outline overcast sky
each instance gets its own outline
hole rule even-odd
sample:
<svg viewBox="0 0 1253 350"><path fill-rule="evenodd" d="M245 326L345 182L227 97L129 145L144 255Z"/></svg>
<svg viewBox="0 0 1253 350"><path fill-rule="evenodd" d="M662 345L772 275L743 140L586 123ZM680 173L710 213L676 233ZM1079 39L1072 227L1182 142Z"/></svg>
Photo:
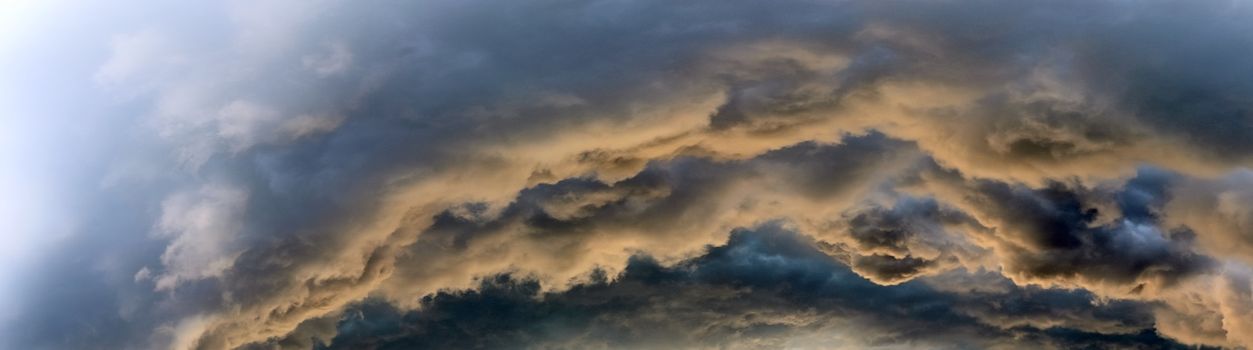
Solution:
<svg viewBox="0 0 1253 350"><path fill-rule="evenodd" d="M1253 52L1253 1L670 1L666 0L412 1L14 1L0 1L0 338L4 349L1083 349L1253 348Z"/></svg>

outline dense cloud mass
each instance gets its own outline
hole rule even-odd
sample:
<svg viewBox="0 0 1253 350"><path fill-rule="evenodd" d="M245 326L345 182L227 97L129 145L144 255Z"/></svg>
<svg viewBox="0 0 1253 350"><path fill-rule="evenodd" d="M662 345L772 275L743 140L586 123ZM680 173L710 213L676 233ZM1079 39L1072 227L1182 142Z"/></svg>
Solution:
<svg viewBox="0 0 1253 350"><path fill-rule="evenodd" d="M181 6L125 1L109 10L61 7L48 13L93 18L71 27L14 35L30 39L6 47L31 71L12 78L13 114L45 119L49 149L42 150L64 199L50 226L13 226L48 238L0 305L0 347L19 349L811 349L1132 349L1253 348L1253 78L1253 3L1242 1L722 1L604 0L351 2L264 0Z"/></svg>

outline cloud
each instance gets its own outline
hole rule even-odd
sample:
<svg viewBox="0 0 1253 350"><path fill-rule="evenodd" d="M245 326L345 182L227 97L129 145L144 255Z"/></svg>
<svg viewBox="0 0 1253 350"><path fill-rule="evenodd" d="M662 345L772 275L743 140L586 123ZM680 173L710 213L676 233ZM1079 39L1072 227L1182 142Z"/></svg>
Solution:
<svg viewBox="0 0 1253 350"><path fill-rule="evenodd" d="M327 45L327 52L318 54L311 54L303 57L301 61L305 68L312 70L322 77L326 77L342 73L351 66L352 54L345 43L332 43Z"/></svg>
<svg viewBox="0 0 1253 350"><path fill-rule="evenodd" d="M953 191L964 195L958 203L986 226L995 228L997 235L986 237L1001 255L1006 275L1026 283L1035 279L1043 281L1084 280L1098 285L1107 283L1120 285L1134 282L1162 286L1205 269L1209 262L1207 258L1194 252L1187 234L1166 232L1152 222L1138 222L1115 216L1105 223L1099 222L1101 202L1108 202L1113 195L1055 183L1043 188L1033 189L982 180L973 180L960 185L967 187Z"/></svg>
<svg viewBox="0 0 1253 350"><path fill-rule="evenodd" d="M209 185L194 192L176 194L162 203L162 215L157 225L157 236L169 239L170 244L160 258L167 271L154 278L157 290L171 289L181 281L218 277L232 266L239 249L235 244L235 239L243 234L243 214L246 210L247 194L239 189ZM146 268L136 274L137 281L141 275L147 275Z"/></svg>
<svg viewBox="0 0 1253 350"><path fill-rule="evenodd" d="M1028 345L1043 348L1091 347L1096 348L1183 348L1150 332L1151 324L1142 323L1147 305L1122 302L1101 304L1088 293L1015 287L994 294L940 291L918 282L886 287L867 281L818 250L813 240L769 226L734 232L725 245L709 247L703 254L668 268L647 257L634 257L621 274L610 280L596 274L592 282L561 292L545 292L537 281L507 275L485 276L474 290L440 292L422 299L422 308L407 312L375 299L352 306L338 325L339 334L325 343L327 348L632 348L656 346L706 348L892 348L903 343L934 348L1010 348ZM1029 322L1006 320L1002 317L1018 317ZM1097 335L1112 330L1115 335Z"/></svg>
<svg viewBox="0 0 1253 350"><path fill-rule="evenodd" d="M83 200L89 228L50 256L49 271L30 290L51 289L90 268L101 273L85 282L101 291L31 296L31 323L11 327L16 348L84 347L205 349L333 346L534 347L980 347L1157 347L1170 342L1248 348L1250 227L1248 83L1236 78L1248 71L1247 6L1225 2L1169 3L1071 2L1016 5L995 2L795 1L776 4L648 1L502 2L478 1L399 3L365 7L337 1L226 2L187 22L118 23L92 78L117 109L103 112L128 127L101 149L108 185ZM68 300L91 302L81 323L55 306ZM46 336L65 327L61 341Z"/></svg>
<svg viewBox="0 0 1253 350"><path fill-rule="evenodd" d="M1206 234L1198 236L1198 240L1213 252L1238 259L1247 259L1250 246L1250 230L1253 226L1253 205L1253 192L1249 191L1253 175L1248 170L1231 173L1223 178L1208 180L1193 180L1175 179L1182 183L1170 192L1171 198L1163 212L1165 224L1171 226L1187 227Z"/></svg>

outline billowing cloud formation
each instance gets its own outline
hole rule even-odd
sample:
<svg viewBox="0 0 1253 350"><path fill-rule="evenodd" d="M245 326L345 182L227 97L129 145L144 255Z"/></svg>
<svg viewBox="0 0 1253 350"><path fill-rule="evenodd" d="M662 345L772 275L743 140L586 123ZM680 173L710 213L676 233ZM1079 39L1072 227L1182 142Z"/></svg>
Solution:
<svg viewBox="0 0 1253 350"><path fill-rule="evenodd" d="M110 161L83 200L80 231L50 253L43 270L29 281L27 306L0 334L17 348L701 348L1076 348L1253 347L1253 236L1251 81L1239 77L1253 71L1250 7L1242 2L1055 2L1051 3L840 1L738 2L602 1L350 3L262 1L232 2L201 12L197 22L162 22L117 31L88 81L115 101L105 116L125 125L131 138L109 138Z"/></svg>
<svg viewBox="0 0 1253 350"><path fill-rule="evenodd" d="M327 344L329 348L612 348L685 347L702 348L850 348L914 346L995 348L1113 346L1125 348L1161 348L1178 346L1147 331L1147 307L1131 302L1100 303L1084 292L1017 287L991 274L938 277L977 280L990 290L959 292L929 285L927 278L890 288L869 282L817 249L805 238L769 226L751 231L736 231L724 246L710 247L703 255L667 268L648 258L634 258L612 282L599 278L561 293L541 294L539 283L502 276L487 276L476 291L439 293L422 299L422 308L404 313L386 303L368 301L349 309L337 328L341 331ZM1074 327L1060 332L1056 327Z"/></svg>

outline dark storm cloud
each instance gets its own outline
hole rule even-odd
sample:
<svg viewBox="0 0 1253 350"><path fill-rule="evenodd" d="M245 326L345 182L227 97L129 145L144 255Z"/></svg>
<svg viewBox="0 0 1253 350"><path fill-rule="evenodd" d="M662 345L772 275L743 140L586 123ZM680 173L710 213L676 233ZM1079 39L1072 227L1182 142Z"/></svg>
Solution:
<svg viewBox="0 0 1253 350"><path fill-rule="evenodd" d="M1152 347L1163 341L1150 328L1187 343L1226 346L1253 345L1247 266L1253 225L1248 167L1253 148L1249 109L1249 10L1244 2L1002 2L792 1L775 3L642 1L430 2L388 4L237 2L209 14L204 29L176 23L118 35L94 79L145 117L135 126L152 135L119 148L161 149L160 156L135 151L100 181L105 189L84 204L106 238L80 238L55 253L82 260L57 261L31 290L59 290L82 275L84 289L34 295L26 323L4 329L18 348L81 347L211 349L273 345L300 348L337 336L334 344L508 347L510 342L541 345L574 333L567 346L781 346L793 335L868 334L835 340L875 345L1008 346L1013 342L1052 347ZM731 231L775 221L802 235L752 233ZM955 291L940 281L966 278L999 291ZM684 320L708 327L685 333Z"/></svg>
<svg viewBox="0 0 1253 350"><path fill-rule="evenodd" d="M1167 283L1203 270L1209 262L1207 258L1192 252L1188 238L1180 238L1149 223L1121 220L1106 224L1094 223L1101 214L1098 209L1089 207L1075 190L1056 183L1044 188L1032 190L983 181L974 183L972 205L984 208L983 214L995 217L1003 237L1021 254L1007 266L1007 273L1046 278L1079 276L1121 283L1144 279Z"/></svg>
<svg viewBox="0 0 1253 350"><path fill-rule="evenodd" d="M966 179L950 170L933 168L923 172L924 181L945 200L961 210L960 214L977 220L976 229L970 230L972 237L997 253L1006 275L1022 282L1045 283L1071 281L1099 289L1101 285L1126 286L1136 293L1146 284L1158 288L1169 287L1183 278L1206 273L1216 266L1213 259L1198 252L1193 233L1185 227L1172 227L1161 224L1158 216L1169 197L1163 188L1167 175L1153 169L1143 169L1138 176L1121 184L1090 187L1075 183L1051 182L1039 188L984 179ZM915 221L935 216L935 212L910 215ZM871 237L891 239L894 235L877 234Z"/></svg>
<svg viewBox="0 0 1253 350"><path fill-rule="evenodd" d="M830 247L833 255L839 257L855 271L879 283L900 283L929 272L949 270L967 260L968 264L988 253L985 249L975 246L960 233L967 230L979 232L988 230L965 213L931 199L920 199L909 197L901 197L889 208L877 205L855 209L844 214L843 233L845 243Z"/></svg>
<svg viewBox="0 0 1253 350"><path fill-rule="evenodd" d="M1031 346L1049 348L1185 348L1153 334L1144 304L1116 302L1095 306L1092 294L1016 287L994 293L945 293L916 282L890 287L877 285L858 276L817 249L809 239L771 226L751 231L736 231L725 245L709 248L704 255L668 268L646 257L633 257L625 270L611 281L597 276L593 282L558 293L545 293L536 281L505 275L485 278L475 290L441 292L423 298L421 311L404 311L374 300L348 308L337 335L325 348L397 349L408 348L603 348L694 347L698 348L861 347L908 343L918 346L938 348L990 348ZM980 319L988 313L1059 322L1043 328L1023 326L1001 329L997 319ZM1061 321L1068 317L1119 325L1123 334L1103 336ZM853 328L840 330L845 323Z"/></svg>

